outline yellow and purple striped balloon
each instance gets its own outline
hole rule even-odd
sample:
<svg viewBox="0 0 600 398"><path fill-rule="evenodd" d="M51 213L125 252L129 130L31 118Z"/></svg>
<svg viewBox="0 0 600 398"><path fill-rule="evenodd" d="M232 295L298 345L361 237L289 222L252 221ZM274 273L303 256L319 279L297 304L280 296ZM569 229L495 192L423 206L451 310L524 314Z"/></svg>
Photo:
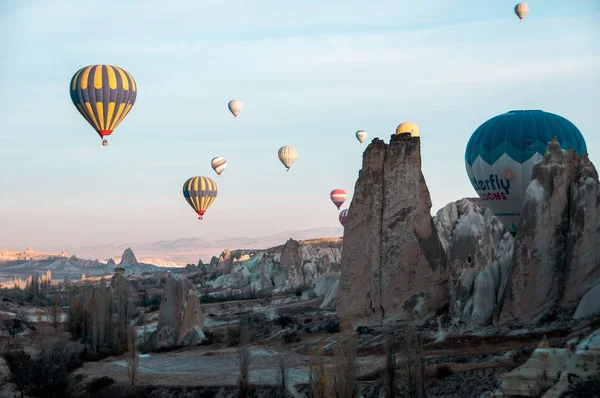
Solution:
<svg viewBox="0 0 600 398"><path fill-rule="evenodd" d="M188 179L183 186L183 193L184 197L190 206L195 210L199 217L198 219L202 220L205 212L210 207L217 197L218 190L216 182L210 178L202 176L196 176Z"/></svg>
<svg viewBox="0 0 600 398"><path fill-rule="evenodd" d="M74 74L70 84L70 95L73 103L80 113L102 138L111 134L129 113L135 102L137 94L137 86L132 76L120 67L100 64L83 67Z"/></svg>

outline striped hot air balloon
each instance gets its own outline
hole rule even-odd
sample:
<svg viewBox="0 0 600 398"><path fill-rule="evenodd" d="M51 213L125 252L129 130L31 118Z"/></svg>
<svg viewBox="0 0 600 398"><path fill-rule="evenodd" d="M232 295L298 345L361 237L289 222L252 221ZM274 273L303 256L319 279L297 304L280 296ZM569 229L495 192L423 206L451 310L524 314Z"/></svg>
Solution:
<svg viewBox="0 0 600 398"><path fill-rule="evenodd" d="M527 3L517 3L519 4L515 5L514 10L515 13L519 18L521 22L529 11L529 7Z"/></svg>
<svg viewBox="0 0 600 398"><path fill-rule="evenodd" d="M218 191L217 185L215 181L208 177L200 176L196 176L188 179L183 186L183 193L184 197L190 206L195 210L199 217L198 219L202 220L205 212L212 204L216 198Z"/></svg>
<svg viewBox="0 0 600 398"><path fill-rule="evenodd" d="M359 142L362 144L367 137L367 132L363 130L358 130L355 135Z"/></svg>
<svg viewBox="0 0 600 398"><path fill-rule="evenodd" d="M282 146L278 151L278 158L287 169L288 172L290 168L298 157L297 149L292 146Z"/></svg>
<svg viewBox="0 0 600 398"><path fill-rule="evenodd" d="M335 189L330 193L330 197L332 201L336 206L338 210L345 201L347 196L347 192L341 189Z"/></svg>
<svg viewBox="0 0 600 398"><path fill-rule="evenodd" d="M227 166L227 162L225 158L221 157L216 157L211 160L211 166L220 178L221 173L225 170Z"/></svg>
<svg viewBox="0 0 600 398"><path fill-rule="evenodd" d="M228 107L230 111L234 116L236 118L243 108L243 104L241 100L232 100L228 103Z"/></svg>
<svg viewBox="0 0 600 398"><path fill-rule="evenodd" d="M132 76L122 68L110 65L90 65L78 70L70 81L70 95L73 103L80 113L97 132L103 140L103 144L105 147L107 143L104 137L110 135L129 113L135 102L137 94L137 86Z"/></svg>
<svg viewBox="0 0 600 398"><path fill-rule="evenodd" d="M343 209L345 210L340 211L339 216L339 221L343 227L344 226L345 226L347 218L348 213L348 209Z"/></svg>

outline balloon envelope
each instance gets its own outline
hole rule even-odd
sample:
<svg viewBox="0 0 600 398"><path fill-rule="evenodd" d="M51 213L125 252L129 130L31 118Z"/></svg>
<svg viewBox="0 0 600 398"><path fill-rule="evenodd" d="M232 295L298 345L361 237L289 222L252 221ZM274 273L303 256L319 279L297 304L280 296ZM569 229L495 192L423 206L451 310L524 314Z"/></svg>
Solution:
<svg viewBox="0 0 600 398"><path fill-rule="evenodd" d="M221 157L216 157L211 160L211 166L217 174L219 176L220 176L227 166L227 162L225 158Z"/></svg>
<svg viewBox="0 0 600 398"><path fill-rule="evenodd" d="M228 107L230 111L236 118L239 113L240 113L243 107L243 105L242 101L238 100L232 100L228 103Z"/></svg>
<svg viewBox="0 0 600 398"><path fill-rule="evenodd" d="M514 10L515 14L519 17L520 20L523 20L529 10L529 8L528 4L524 3L517 3L519 4L515 5Z"/></svg>
<svg viewBox="0 0 600 398"><path fill-rule="evenodd" d="M198 176L187 179L183 186L183 194L185 199L198 215L201 221L205 212L212 204L216 198L218 191L217 185L215 181L207 177L201 176Z"/></svg>
<svg viewBox="0 0 600 398"><path fill-rule="evenodd" d="M341 189L333 189L330 194L330 198L335 205L339 209L344 202L345 202L347 195L346 191Z"/></svg>
<svg viewBox="0 0 600 398"><path fill-rule="evenodd" d="M411 133L411 137L419 137L420 135L419 128L415 123L409 122L404 122L397 126L396 133L397 134Z"/></svg>
<svg viewBox="0 0 600 398"><path fill-rule="evenodd" d="M278 158L288 170L293 164L296 160L298 156L297 149L292 146L282 146L278 151Z"/></svg>
<svg viewBox="0 0 600 398"><path fill-rule="evenodd" d="M579 130L568 120L560 116L539 110L522 110L520 111L510 111L492 118L484 123L475 130L467 144L465 155L466 170L471 183L481 199L485 200L489 208L511 233L516 233L525 194L531 180L533 166L543 158L547 145L555 135L562 149L572 148L580 155L587 151L585 141Z"/></svg>
<svg viewBox="0 0 600 398"><path fill-rule="evenodd" d="M363 130L358 130L356 133L356 137L360 143L364 142L364 141L367 137L367 132Z"/></svg>
<svg viewBox="0 0 600 398"><path fill-rule="evenodd" d="M340 222L342 226L346 226L345 225L347 219L348 209L343 209L345 210L340 211L339 216L339 222Z"/></svg>
<svg viewBox="0 0 600 398"><path fill-rule="evenodd" d="M102 138L111 134L127 115L133 106L137 95L137 86L132 76L122 68L110 65L91 65L82 68L73 75L70 84L70 95L73 103L79 112Z"/></svg>

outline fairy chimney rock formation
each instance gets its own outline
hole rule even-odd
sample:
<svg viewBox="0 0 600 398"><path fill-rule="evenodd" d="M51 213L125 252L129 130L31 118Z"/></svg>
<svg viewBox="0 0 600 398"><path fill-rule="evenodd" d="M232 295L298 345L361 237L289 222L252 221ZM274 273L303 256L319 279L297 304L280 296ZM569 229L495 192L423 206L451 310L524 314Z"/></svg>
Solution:
<svg viewBox="0 0 600 398"><path fill-rule="evenodd" d="M551 319L562 312L573 313L581 298L600 281L600 189L597 171L586 154L580 157L572 150L563 150L557 141L553 140L548 144L545 156L533 169L531 182L527 189L519 223L512 268L506 298L500 318L500 323L532 324Z"/></svg>
<svg viewBox="0 0 600 398"><path fill-rule="evenodd" d="M124 252L123 254L119 265L122 266L134 266L138 265L138 262L131 248L127 248Z"/></svg>
<svg viewBox="0 0 600 398"><path fill-rule="evenodd" d="M377 324L385 320L418 318L432 313L449 301L447 258L430 214L431 202L430 195L421 170L420 138L408 134L392 135L389 146L379 139L374 139L364 152L362 169L359 174L344 231L338 299L336 309L339 316L355 324Z"/></svg>
<svg viewBox="0 0 600 398"><path fill-rule="evenodd" d="M195 294L193 285L186 277L178 275L171 275L167 280L159 311L159 318L157 329L159 340L159 344L164 345L195 344L200 343L205 336L202 331L203 323L203 317L198 296Z"/></svg>

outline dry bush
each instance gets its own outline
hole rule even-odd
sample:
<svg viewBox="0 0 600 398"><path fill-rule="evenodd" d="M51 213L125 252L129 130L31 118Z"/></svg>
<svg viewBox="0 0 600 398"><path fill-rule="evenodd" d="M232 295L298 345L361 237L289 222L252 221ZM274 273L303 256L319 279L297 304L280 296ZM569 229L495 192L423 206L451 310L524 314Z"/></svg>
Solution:
<svg viewBox="0 0 600 398"><path fill-rule="evenodd" d="M325 368L323 358L324 357L311 354L309 361L309 369L310 377L309 375L310 385L311 389L313 398L326 398L329 387L329 382Z"/></svg>
<svg viewBox="0 0 600 398"><path fill-rule="evenodd" d="M357 344L356 337L352 329L348 329L342 336L340 340L334 349L334 358L332 395L339 398L354 398L358 397L358 386L356 381L357 371L356 359L357 355Z"/></svg>
<svg viewBox="0 0 600 398"><path fill-rule="evenodd" d="M404 329L404 335L402 347L402 355L406 361L403 370L405 381L405 396L417 398L425 398L426 394L424 382L424 364L422 346L422 340L412 325L407 325Z"/></svg>

